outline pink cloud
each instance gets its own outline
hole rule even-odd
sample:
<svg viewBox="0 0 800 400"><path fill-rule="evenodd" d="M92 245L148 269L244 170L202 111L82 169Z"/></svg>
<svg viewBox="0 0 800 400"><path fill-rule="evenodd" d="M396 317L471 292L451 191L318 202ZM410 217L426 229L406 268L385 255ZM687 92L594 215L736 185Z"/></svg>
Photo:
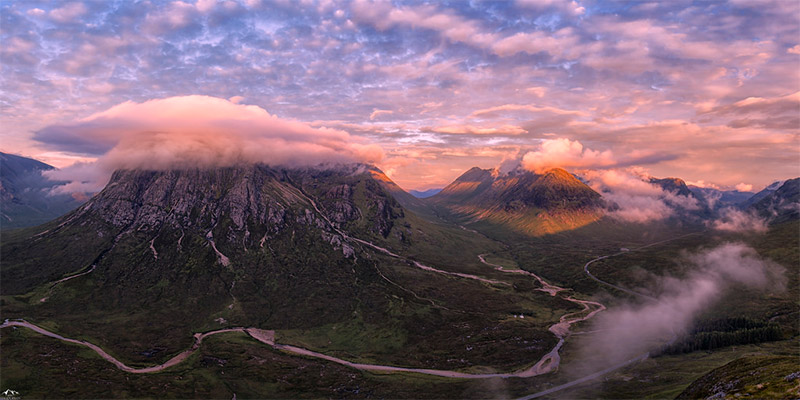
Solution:
<svg viewBox="0 0 800 400"><path fill-rule="evenodd" d="M195 5L180 1L173 1L165 8L154 12L147 15L144 22L144 31L153 35L159 35L174 29L179 29L188 26L193 23L199 9Z"/></svg>
<svg viewBox="0 0 800 400"><path fill-rule="evenodd" d="M392 110L388 110L374 109L369 118L371 121L374 120L382 115L390 115L394 113Z"/></svg>
<svg viewBox="0 0 800 400"><path fill-rule="evenodd" d="M601 194L611 207L608 212L609 216L624 221L641 223L665 219L685 210L697 210L701 207L696 198L682 196L664 190L659 186L649 182L650 176L639 168L630 168L626 170L615 169L607 170L593 170L585 171L583 176L588 182L589 186Z"/></svg>
<svg viewBox="0 0 800 400"><path fill-rule="evenodd" d="M579 39L571 28L565 28L551 34L549 33L538 31L530 33L525 32L521 32L494 42L491 47L493 52L502 57L510 56L522 52L530 54L535 54L541 52L546 52L558 59L567 58L571 59L579 57L581 49L579 45Z"/></svg>
<svg viewBox="0 0 800 400"><path fill-rule="evenodd" d="M69 3L61 7L51 10L49 13L50 18L58 22L64 23L75 22L77 18L83 15L87 12L86 6L82 3Z"/></svg>
<svg viewBox="0 0 800 400"><path fill-rule="evenodd" d="M293 166L318 164L324 162L379 162L383 156L383 149L341 130L326 128L315 128L303 122L278 118L258 106L237 104L225 99L203 96L184 96L152 100L141 103L126 102L83 119L74 124L60 127L60 134L68 132L73 141L101 142L110 144L111 149L99 158L94 166L107 175L115 169L161 169L232 166L242 163L262 163ZM81 166L79 170L75 168L64 170L77 172L75 181L84 181L87 167ZM57 173L59 180L68 178Z"/></svg>
<svg viewBox="0 0 800 400"><path fill-rule="evenodd" d="M509 135L519 135L527 132L526 130L518 126L510 125L505 125L498 127L479 127L471 125L450 125L446 126L443 126L431 128L432 131L437 133L454 134L490 135L502 136Z"/></svg>
<svg viewBox="0 0 800 400"><path fill-rule="evenodd" d="M358 22L370 24L381 30L385 30L397 25L401 25L428 29L436 31L443 37L451 41L478 45L482 47L496 41L496 35L485 31L475 22L461 17L452 13L441 11L434 7L426 5L411 7L394 7L388 1L373 1L357 0L352 4L351 9L354 19Z"/></svg>
<svg viewBox="0 0 800 400"><path fill-rule="evenodd" d="M503 104L505 105L495 106L474 111L470 115L471 118L495 115L504 112L513 112L548 113L560 115L569 115L582 116L587 115L580 111L562 109L557 107L549 106L543 106L519 104Z"/></svg>
<svg viewBox="0 0 800 400"><path fill-rule="evenodd" d="M747 212L734 208L729 207L722 210L720 218L711 222L711 227L716 230L738 232L757 232L762 233L767 231L767 221L760 217L754 213Z"/></svg>
<svg viewBox="0 0 800 400"><path fill-rule="evenodd" d="M553 7L570 15L580 15L585 13L585 8L580 5L577 1L569 0L516 0L517 6L524 8L530 8L538 10Z"/></svg>
<svg viewBox="0 0 800 400"><path fill-rule="evenodd" d="M536 172L541 172L548 169L556 167L565 168L594 168L610 166L616 164L612 154L609 150L601 152L592 150L584 147L580 142L563 138L547 140L542 142L538 150L529 152L522 157L522 164L525 169Z"/></svg>

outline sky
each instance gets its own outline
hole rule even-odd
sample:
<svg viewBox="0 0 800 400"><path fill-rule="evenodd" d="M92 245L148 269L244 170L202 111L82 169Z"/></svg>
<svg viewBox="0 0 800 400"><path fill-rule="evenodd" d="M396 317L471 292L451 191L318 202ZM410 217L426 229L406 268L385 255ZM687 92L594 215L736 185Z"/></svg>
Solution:
<svg viewBox="0 0 800 400"><path fill-rule="evenodd" d="M426 189L444 186L472 166L487 168L511 164L534 170L553 167L604 174L628 169L658 177L675 176L701 186L758 190L775 180L800 176L800 2L795 0L669 1L593 1L551 0L407 2L361 1L135 1L41 2L27 0L0 2L0 150L41 159L79 177L106 176L112 168L226 165L238 160L285 164L351 161L373 162L405 189Z"/></svg>

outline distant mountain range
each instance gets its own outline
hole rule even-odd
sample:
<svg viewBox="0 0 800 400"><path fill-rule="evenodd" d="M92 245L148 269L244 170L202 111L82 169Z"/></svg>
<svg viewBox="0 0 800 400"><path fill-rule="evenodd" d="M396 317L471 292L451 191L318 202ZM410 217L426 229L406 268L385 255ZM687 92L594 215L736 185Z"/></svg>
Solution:
<svg viewBox="0 0 800 400"><path fill-rule="evenodd" d="M7 153L0 153L0 228L5 229L17 228L36 225L44 223L64 214L80 205L86 199L76 198L69 194L58 194L51 192L54 188L65 183L50 180L42 176L42 172L55 169L54 167L36 160Z"/></svg>
<svg viewBox="0 0 800 400"><path fill-rule="evenodd" d="M701 196L706 199L710 207L715 208L741 205L753 196L754 192L744 192L736 190L722 190L711 188L700 187L689 185L689 189L698 196Z"/></svg>
<svg viewBox="0 0 800 400"><path fill-rule="evenodd" d="M442 188L432 188L434 189L430 189L422 191L414 190L410 190L409 193L415 197L420 198L427 198L432 196L440 192L441 192Z"/></svg>

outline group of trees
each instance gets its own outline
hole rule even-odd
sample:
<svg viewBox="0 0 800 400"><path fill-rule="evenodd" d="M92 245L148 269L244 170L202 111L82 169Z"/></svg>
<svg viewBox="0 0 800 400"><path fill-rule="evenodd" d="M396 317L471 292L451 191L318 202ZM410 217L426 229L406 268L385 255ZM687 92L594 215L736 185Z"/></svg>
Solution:
<svg viewBox="0 0 800 400"><path fill-rule="evenodd" d="M781 340L783 335L780 327L776 324L757 321L742 317L713 320L699 321L690 334L666 346L660 352L664 354L675 354L686 353L701 350L710 350L728 346L749 344Z"/></svg>

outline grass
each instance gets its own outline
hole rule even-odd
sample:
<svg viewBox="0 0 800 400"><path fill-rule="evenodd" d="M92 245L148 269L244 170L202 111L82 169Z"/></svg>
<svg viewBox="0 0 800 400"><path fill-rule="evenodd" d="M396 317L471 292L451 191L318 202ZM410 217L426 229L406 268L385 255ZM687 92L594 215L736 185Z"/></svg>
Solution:
<svg viewBox="0 0 800 400"><path fill-rule="evenodd" d="M742 357L748 357L769 354L782 360L793 357L796 363L796 342L792 340L753 345L729 347L711 352L697 352L681 355L656 357L617 371L598 380L559 393L554 397L563 398L606 398L610 399L643 398L661 399L674 398L683 392L690 384L710 371L723 366ZM708 395L692 395L688 398L703 398ZM570 367L567 363L562 370L568 373ZM774 398L772 397L756 397L760 398Z"/></svg>

